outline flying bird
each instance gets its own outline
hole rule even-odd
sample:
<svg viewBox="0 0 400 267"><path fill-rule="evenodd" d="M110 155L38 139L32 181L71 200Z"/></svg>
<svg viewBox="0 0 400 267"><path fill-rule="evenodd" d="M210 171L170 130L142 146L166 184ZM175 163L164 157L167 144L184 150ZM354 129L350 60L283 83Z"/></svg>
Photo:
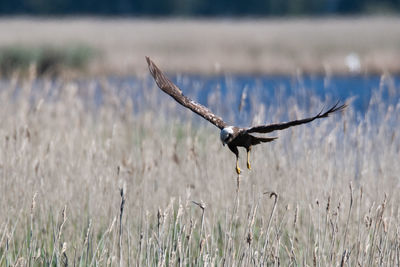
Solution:
<svg viewBox="0 0 400 267"><path fill-rule="evenodd" d="M287 122L256 126L248 128L243 128L234 126L230 126L204 106L186 97L179 88L164 75L164 74L149 57L145 57L148 64L149 70L159 88L167 94L174 98L178 103L196 113L216 126L220 129L220 138L224 146L227 145L230 150L236 155L236 170L237 174L241 173L238 162L239 156L238 147L244 147L247 152L247 168L251 170L250 159L250 153L252 146L273 141L278 137L258 137L251 134L253 133L259 133L263 134L286 129L290 127L299 125L311 122L317 119L328 117L332 113L343 110L347 107L347 104L339 105L339 102L323 113L322 111L315 116L299 120L295 120Z"/></svg>

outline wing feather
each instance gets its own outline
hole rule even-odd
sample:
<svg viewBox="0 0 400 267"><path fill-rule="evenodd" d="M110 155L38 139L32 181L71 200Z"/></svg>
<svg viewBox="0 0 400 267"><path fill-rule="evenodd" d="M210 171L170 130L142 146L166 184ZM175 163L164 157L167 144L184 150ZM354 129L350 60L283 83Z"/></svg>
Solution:
<svg viewBox="0 0 400 267"><path fill-rule="evenodd" d="M185 96L179 88L165 76L163 72L159 69L149 57L145 57L148 64L149 70L159 88L166 93L175 99L178 103L191 110L205 119L212 123L219 128L222 129L226 126L226 123L219 117L212 113L209 109L202 105L192 100Z"/></svg>
<svg viewBox="0 0 400 267"><path fill-rule="evenodd" d="M248 133L252 133L254 132L259 133L269 133L278 130L283 130L293 126L295 126L311 122L317 119L328 117L330 114L344 109L348 106L345 104L338 106L339 102L337 102L333 107L326 111L327 112L322 113L322 111L316 115L316 116L299 120L296 120L288 122L274 124L266 125L262 125L249 128L245 131Z"/></svg>

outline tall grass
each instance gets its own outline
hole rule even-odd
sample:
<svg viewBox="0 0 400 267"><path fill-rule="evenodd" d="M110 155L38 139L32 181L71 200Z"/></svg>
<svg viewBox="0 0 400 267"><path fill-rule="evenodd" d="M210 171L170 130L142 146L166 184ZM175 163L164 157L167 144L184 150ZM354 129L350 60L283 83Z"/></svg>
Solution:
<svg viewBox="0 0 400 267"><path fill-rule="evenodd" d="M190 265L216 265L237 266L260 265L359 266L378 265L394 266L400 263L399 205L400 141L398 136L400 103L382 103L378 97L387 89L391 77L382 77L382 88L378 88L364 117L358 118L351 106L345 112L309 125L278 133L279 138L276 142L255 147L252 153L253 169L238 177L234 169L234 155L220 144L218 130L182 109L145 78L139 85L118 88L103 80L99 89L95 83L79 84L69 81L36 81L34 75L29 82L13 77L10 82L1 84L0 97L0 265L60 266L69 265L85 266ZM301 110L296 99L288 99L286 106L266 108L270 122L287 113L292 118L308 115L309 111ZM318 110L322 105L319 100L312 98L310 110ZM233 106L232 98L228 97L220 105ZM140 100L128 97L138 92L144 93ZM245 156L239 160L244 167ZM97 100L101 90L101 105ZM252 101L257 104L256 95Z"/></svg>

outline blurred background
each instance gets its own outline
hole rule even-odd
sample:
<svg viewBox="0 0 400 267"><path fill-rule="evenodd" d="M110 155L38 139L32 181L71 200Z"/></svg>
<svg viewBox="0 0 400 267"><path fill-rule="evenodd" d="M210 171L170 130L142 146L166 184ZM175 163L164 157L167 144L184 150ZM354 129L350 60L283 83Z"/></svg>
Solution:
<svg viewBox="0 0 400 267"><path fill-rule="evenodd" d="M224 96L226 91L232 89L238 101L245 87L250 92L261 84L264 91L269 92L263 101L269 104L268 99L276 98L276 91L290 94L302 88L321 97L328 95L342 99L355 96L358 110L366 109L372 92L380 86L382 73L391 78L395 87L399 84L400 60L400 0L375 1L371 0L328 0L322 1L308 0L286 1L224 1L138 0L101 1L34 0L18 1L4 0L0 4L0 74L4 79L16 73L21 77L26 77L33 70L38 77L58 77L89 80L95 77L105 77L129 86L149 73L143 56L149 56L175 79L187 78L186 86L201 89L195 96L207 105L208 94L218 88ZM234 80L230 85L226 83L227 78ZM183 78L175 74L186 74Z"/></svg>
<svg viewBox="0 0 400 267"><path fill-rule="evenodd" d="M363 14L379 14L381 13L394 14L400 11L400 2L396 0L326 0L322 1L310 0L298 0L294 1L284 0L248 1L234 0L230 1L226 0L215 1L207 0L191 0L187 1L183 0L152 0L148 1L144 0L120 0L116 1L100 0L96 1L90 0L84 0L80 1L76 0L59 0L55 1L47 0L19 0L15 1L9 0L3 0L0 6L0 13L6 15L89 15L122 16L181 16L190 17L195 16L210 17L227 16L231 17L254 16L282 16L315 15L320 16L324 15Z"/></svg>
<svg viewBox="0 0 400 267"><path fill-rule="evenodd" d="M136 75L145 72L144 56L148 55L163 65L163 69L173 73L219 74L224 73L247 74L296 74L300 72L318 74L365 74L400 73L400 20L398 16L400 9L400 0L377 1L371 0L328 0L322 1L308 0L286 1L277 0L261 1L227 1L135 0L105 1L29 0L21 1L3 0L0 4L0 64L2 76L17 70L26 70L33 63L37 67L38 73L90 75Z"/></svg>

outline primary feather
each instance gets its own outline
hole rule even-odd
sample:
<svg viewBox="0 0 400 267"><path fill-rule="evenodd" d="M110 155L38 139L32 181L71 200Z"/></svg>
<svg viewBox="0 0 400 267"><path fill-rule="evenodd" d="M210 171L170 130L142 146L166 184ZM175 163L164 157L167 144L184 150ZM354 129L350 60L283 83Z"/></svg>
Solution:
<svg viewBox="0 0 400 267"><path fill-rule="evenodd" d="M295 126L311 122L317 119L327 117L332 113L345 109L347 106L347 104L345 104L338 106L339 102L337 102L333 107L326 111L327 112L322 113L322 111L318 114L316 116L299 120L296 120L288 122L257 126L249 128L245 131L248 133L269 133L278 130L283 130L293 126Z"/></svg>

